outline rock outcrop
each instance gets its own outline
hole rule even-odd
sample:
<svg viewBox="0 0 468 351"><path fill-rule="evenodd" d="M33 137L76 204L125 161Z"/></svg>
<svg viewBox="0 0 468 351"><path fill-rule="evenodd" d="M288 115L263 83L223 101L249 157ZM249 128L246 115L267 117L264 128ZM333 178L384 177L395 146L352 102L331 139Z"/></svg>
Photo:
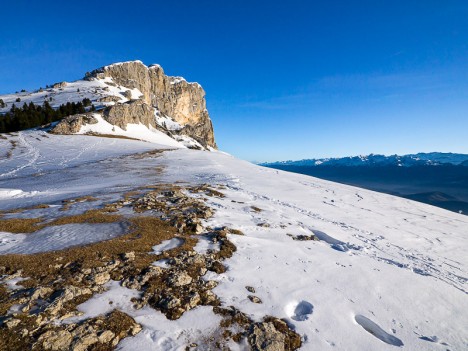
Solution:
<svg viewBox="0 0 468 351"><path fill-rule="evenodd" d="M142 119L133 113L143 110L145 120L150 107L156 109L161 115L170 117L183 127L176 133L190 136L204 146L216 147L211 119L206 108L205 91L198 83L190 83L180 77L166 76L161 66L155 65L148 67L139 61L131 61L106 66L88 73L85 78L87 80L111 78L112 83L131 89L137 89L142 93L141 104L130 107L121 107L117 104L114 111L109 111L106 116L111 116L113 123L122 127L132 119ZM120 118L120 112L124 112L124 117ZM148 119L146 125L152 124ZM146 104L148 108L143 107Z"/></svg>
<svg viewBox="0 0 468 351"><path fill-rule="evenodd" d="M62 134L67 135L74 134L78 133L83 125L88 124L95 124L99 122L94 118L92 113L86 113L84 114L80 114L69 116L60 121L51 131L54 134Z"/></svg>
<svg viewBox="0 0 468 351"><path fill-rule="evenodd" d="M136 100L129 103L119 104L106 108L103 112L103 116L106 121L121 128L121 129L126 130L127 123L136 124L140 123L144 125L149 126L156 127L154 109L143 101Z"/></svg>

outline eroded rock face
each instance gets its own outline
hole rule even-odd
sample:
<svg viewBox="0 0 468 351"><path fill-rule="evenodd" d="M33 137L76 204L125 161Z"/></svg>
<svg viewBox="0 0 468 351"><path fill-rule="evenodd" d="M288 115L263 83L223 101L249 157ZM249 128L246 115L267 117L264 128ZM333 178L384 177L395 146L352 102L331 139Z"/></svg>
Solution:
<svg viewBox="0 0 468 351"><path fill-rule="evenodd" d="M69 116L61 120L51 131L51 133L58 134L64 134L66 135L78 133L83 125L88 124L95 124L99 122L94 118L92 113L86 113L84 114L80 114Z"/></svg>
<svg viewBox="0 0 468 351"><path fill-rule="evenodd" d="M276 330L275 326L271 323L256 323L253 327L251 332L249 336L249 342L253 350L258 351L285 351L285 335Z"/></svg>
<svg viewBox="0 0 468 351"><path fill-rule="evenodd" d="M133 102L122 104L117 104L108 108L104 110L103 114L103 118L110 123L119 127L124 130L126 130L127 123L136 124L140 123L146 126L156 127L155 120L154 109L150 106L142 101L133 101Z"/></svg>
<svg viewBox="0 0 468 351"><path fill-rule="evenodd" d="M205 92L201 86L197 83L190 83L180 77L171 77L166 75L160 65L153 65L148 67L139 61L132 61L106 66L93 71L87 75L86 79L100 78L99 79L111 78L115 84L131 89L138 88L143 95L142 100L149 107L154 107L163 115L168 116L184 127L179 133L187 135L193 138L205 146L216 147L212 124L206 107ZM126 122L120 122L121 125Z"/></svg>

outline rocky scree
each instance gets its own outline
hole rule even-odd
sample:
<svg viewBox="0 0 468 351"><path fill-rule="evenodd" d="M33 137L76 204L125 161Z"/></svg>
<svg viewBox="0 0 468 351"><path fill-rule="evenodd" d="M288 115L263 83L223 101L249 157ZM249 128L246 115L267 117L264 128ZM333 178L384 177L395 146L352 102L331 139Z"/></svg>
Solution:
<svg viewBox="0 0 468 351"><path fill-rule="evenodd" d="M213 210L204 203L203 198L195 198L189 194L201 194L205 196L224 196L220 192L207 186L185 187L169 185L156 185L125 194L121 200L103 206L80 215L66 216L68 208L81 201L95 201L91 196L64 202L64 217L57 219L55 223L70 223L85 222L92 223L126 221L130 224L131 229L129 233L109 241L60 251L29 255L0 255L0 273L2 277L0 288L0 311L2 315L0 330L0 350L111 350L124 338L137 334L142 329L131 317L116 309L109 314L73 323L66 323L67 318L80 315L76 307L106 289L105 284L111 280L120 281L121 285L141 292L140 297L132 300L136 309L148 305L162 312L169 320L177 319L187 311L201 305L210 305L214 307L214 311L227 317L220 326L221 335L211 341L214 347L225 348L229 340L239 341L246 340L254 350L293 350L300 346L300 337L276 319L255 323L240 312L235 312L243 318L231 317L232 308L221 308L219 298L211 291L218 283L202 279L208 270L220 274L225 271L224 260L232 256L237 248L228 240L228 235L237 232L228 228L205 228L202 221L213 215ZM219 243L220 251L210 251L205 254L197 253L194 249L200 233L208 235L212 241ZM158 254L151 252L153 246L172 238L180 238L184 244ZM21 287L12 291L6 287L6 281L22 276ZM155 267L152 263L163 258L167 260L168 268ZM125 217L119 213L122 208L132 209L136 215ZM236 333L232 333L232 325L238 318L240 322ZM47 226L44 219L38 218L34 225ZM274 337L274 344L265 341Z"/></svg>

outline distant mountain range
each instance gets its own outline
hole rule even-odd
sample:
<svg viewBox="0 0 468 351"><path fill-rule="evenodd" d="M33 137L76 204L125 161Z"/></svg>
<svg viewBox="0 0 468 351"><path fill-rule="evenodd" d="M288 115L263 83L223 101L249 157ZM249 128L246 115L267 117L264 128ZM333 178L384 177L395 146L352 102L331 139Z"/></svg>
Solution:
<svg viewBox="0 0 468 351"><path fill-rule="evenodd" d="M459 165L468 167L468 154L447 153L435 152L429 153L422 153L403 155L392 155L388 156L376 154L372 154L364 156L354 156L339 158L306 159L295 161L280 161L269 163L263 163L260 165L269 166L279 165L302 166L383 166L397 166L401 167L422 166Z"/></svg>
<svg viewBox="0 0 468 351"><path fill-rule="evenodd" d="M264 166L307 175L403 197L468 215L468 155L464 154L432 152L406 155L394 155L388 156L372 154L370 155L338 158L310 159L295 161L284 161L260 164Z"/></svg>

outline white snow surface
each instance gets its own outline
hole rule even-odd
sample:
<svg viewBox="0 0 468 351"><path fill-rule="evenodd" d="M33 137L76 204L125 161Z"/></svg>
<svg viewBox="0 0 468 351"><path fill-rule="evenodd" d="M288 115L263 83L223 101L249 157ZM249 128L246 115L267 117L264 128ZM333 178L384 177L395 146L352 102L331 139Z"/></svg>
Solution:
<svg viewBox="0 0 468 351"><path fill-rule="evenodd" d="M303 338L303 350L448 350L468 350L468 310L467 281L468 217L421 203L310 177L257 166L222 153L179 149L145 157L136 157L131 154L153 150L157 145L139 141L78 136L54 136L30 130L0 140L0 190L0 210L41 203L51 203L83 194L109 197L140 185L180 181L191 184L209 184L215 187L220 186L225 198L210 197L207 204L215 210L215 215L203 224L212 227L226 226L241 230L245 235L228 235L237 248L233 258L226 260L227 271L220 275L210 274L208 278L218 280L219 284L214 290L224 306L234 305L257 321L268 315L284 318ZM112 299L119 308L133 316L145 328L136 337L126 339L118 345L121 350L164 350L183 349L184 343L215 332L219 319L209 307L195 308L176 321L169 321L160 313L148 308L138 311L131 311L130 298L138 293L124 288L115 281L109 285L109 291L94 297L79 308L88 316L106 312L110 305L105 299ZM258 305L250 302L245 286L253 286L263 303ZM319 241L296 241L286 234L315 234ZM18 144L9 158L10 140L15 140ZM197 249L205 250L208 243L201 243ZM260 208L261 212L252 211L251 205Z"/></svg>
<svg viewBox="0 0 468 351"><path fill-rule="evenodd" d="M0 113L4 113L9 111L14 103L16 107L21 107L24 103L28 104L32 102L36 105L42 105L44 101L48 101L52 107L58 107L69 102L80 102L85 98L90 99L95 106L99 108L104 106L113 105L113 101L99 101L103 98L110 97L117 97L119 102L126 102L129 100L123 96L124 92L131 89L117 86L113 81L111 77L104 79L95 79L90 81L84 80L79 80L72 82L67 82L65 86L61 88L49 88L28 92L20 92L12 94L0 95L0 98L5 102L6 106L0 109ZM138 98L143 94L137 89L132 89L132 98ZM20 99L19 103L16 99Z"/></svg>
<svg viewBox="0 0 468 351"><path fill-rule="evenodd" d="M126 131L117 126L111 124L103 119L101 115L97 114L93 114L94 118L97 119L98 123L92 124L87 124L82 126L78 134L84 134L91 133L104 134L127 137L175 148L185 148L185 146L175 140L162 132L151 127L148 127L142 124L127 124Z"/></svg>
<svg viewBox="0 0 468 351"><path fill-rule="evenodd" d="M157 245L153 246L153 253L158 255L166 251L176 248L180 246L184 243L184 239L180 238L171 238L173 239L168 239Z"/></svg>

